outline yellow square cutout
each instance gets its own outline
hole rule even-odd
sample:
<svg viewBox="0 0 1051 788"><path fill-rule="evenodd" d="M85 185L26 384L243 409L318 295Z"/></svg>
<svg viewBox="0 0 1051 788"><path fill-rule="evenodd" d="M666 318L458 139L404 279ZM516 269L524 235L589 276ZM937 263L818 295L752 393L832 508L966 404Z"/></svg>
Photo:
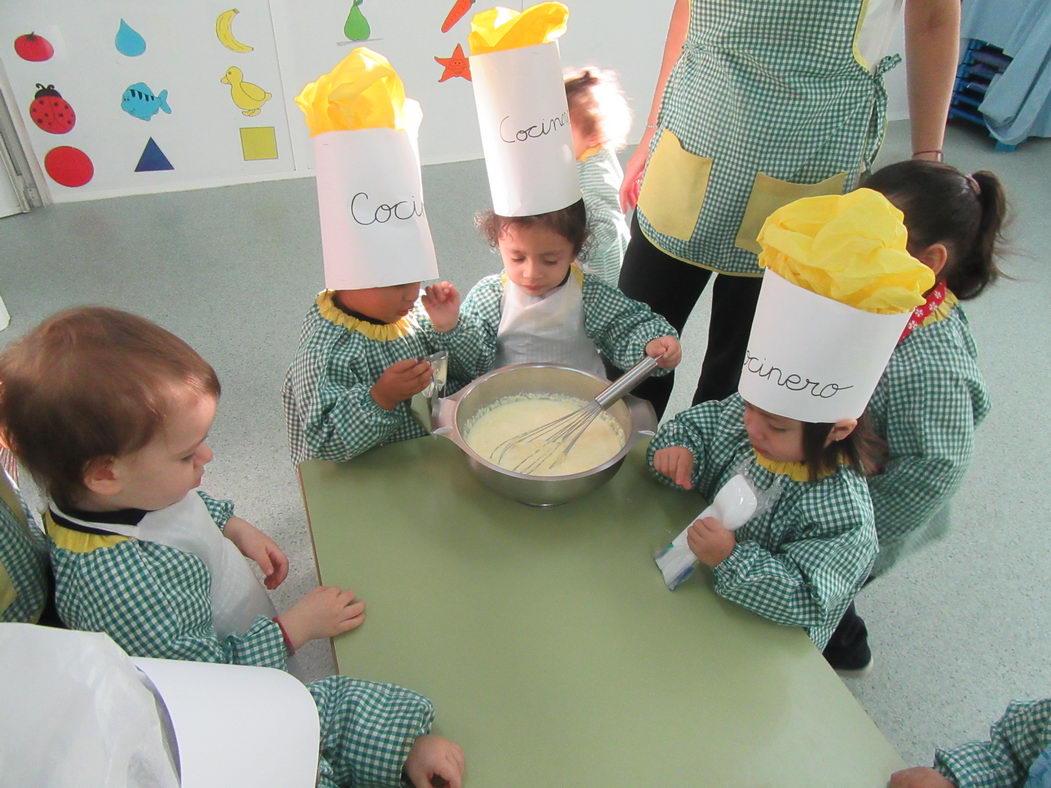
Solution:
<svg viewBox="0 0 1051 788"><path fill-rule="evenodd" d="M278 159L275 129L274 127L248 127L239 129L244 161Z"/></svg>

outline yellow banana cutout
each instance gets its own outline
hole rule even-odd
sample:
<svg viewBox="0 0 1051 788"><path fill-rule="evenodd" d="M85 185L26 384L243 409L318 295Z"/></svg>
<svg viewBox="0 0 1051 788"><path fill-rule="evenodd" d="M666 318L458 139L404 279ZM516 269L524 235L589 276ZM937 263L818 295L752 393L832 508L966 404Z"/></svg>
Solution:
<svg viewBox="0 0 1051 788"><path fill-rule="evenodd" d="M244 44L237 40L233 34L231 28L234 17L239 13L238 9L230 9L221 13L216 20L216 33L217 37L222 44L229 49L235 52L244 53L253 51L253 47Z"/></svg>

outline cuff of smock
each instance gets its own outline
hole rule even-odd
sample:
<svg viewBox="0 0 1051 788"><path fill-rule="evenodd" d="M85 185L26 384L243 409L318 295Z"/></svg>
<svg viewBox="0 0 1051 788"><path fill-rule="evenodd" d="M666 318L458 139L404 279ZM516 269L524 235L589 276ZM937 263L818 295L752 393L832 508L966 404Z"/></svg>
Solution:
<svg viewBox="0 0 1051 788"><path fill-rule="evenodd" d="M224 530L230 518L234 516L234 501L227 499L216 499L206 492L198 488L197 493L201 498L205 504L211 517L221 531Z"/></svg>
<svg viewBox="0 0 1051 788"><path fill-rule="evenodd" d="M734 548L730 555L712 569L716 587L732 585L746 573L752 561L754 553L753 545L738 543Z"/></svg>
<svg viewBox="0 0 1051 788"><path fill-rule="evenodd" d="M371 386L369 386L366 396L364 406L364 416L366 421L372 422L377 424L383 428L389 428L394 426L399 420L399 406L403 403L396 403L394 409L389 411L384 408L376 401L372 395Z"/></svg>

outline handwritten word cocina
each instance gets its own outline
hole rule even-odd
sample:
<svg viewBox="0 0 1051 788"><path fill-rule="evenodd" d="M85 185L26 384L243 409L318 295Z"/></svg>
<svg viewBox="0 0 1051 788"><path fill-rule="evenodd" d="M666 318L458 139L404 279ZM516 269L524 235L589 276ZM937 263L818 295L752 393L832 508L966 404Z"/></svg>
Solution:
<svg viewBox="0 0 1051 788"><path fill-rule="evenodd" d="M406 200L401 200L393 204L381 203L373 209L369 203L369 196L367 192L358 192L352 198L350 204L350 211L351 217L357 224L366 226L378 223L385 224L392 219L404 221L409 221L424 215L424 205L421 200L418 204L414 196Z"/></svg>
<svg viewBox="0 0 1051 788"><path fill-rule="evenodd" d="M568 112L564 112L559 116L550 118L550 120L531 125L525 128L518 129L511 134L508 125L511 115L505 115L501 120L499 128L500 137L504 143L512 144L542 137L550 133L554 130L563 128L569 123Z"/></svg>
<svg viewBox="0 0 1051 788"><path fill-rule="evenodd" d="M767 364L765 358L761 359L747 351L742 369L761 378L770 380L779 386L795 392L807 391L811 396L823 399L830 399L840 392L854 387L845 386L835 383L822 383L795 373L787 373L779 367Z"/></svg>

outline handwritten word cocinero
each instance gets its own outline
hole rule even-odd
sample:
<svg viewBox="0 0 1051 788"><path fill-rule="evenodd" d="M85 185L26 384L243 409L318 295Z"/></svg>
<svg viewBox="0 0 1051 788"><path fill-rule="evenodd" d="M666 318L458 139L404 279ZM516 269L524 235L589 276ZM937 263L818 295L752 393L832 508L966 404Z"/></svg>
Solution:
<svg viewBox="0 0 1051 788"><path fill-rule="evenodd" d="M368 203L369 195L365 192L358 192L351 198L350 209L351 218L359 225L366 226L378 223L383 225L393 219L403 221L409 221L424 215L424 203L417 203L414 196L406 200L401 200L391 205L382 202L373 209Z"/></svg>
<svg viewBox="0 0 1051 788"><path fill-rule="evenodd" d="M499 128L500 137L504 143L512 144L542 137L550 133L554 130L563 128L569 123L568 112L564 112L559 116L550 118L550 120L531 125L525 128L516 129L512 134L513 124L507 124L511 116L506 114L501 120Z"/></svg>
<svg viewBox="0 0 1051 788"><path fill-rule="evenodd" d="M761 359L747 351L743 367L746 371L773 382L778 386L783 387L791 391L807 391L813 397L824 399L830 399L840 392L853 388L853 386L842 386L836 383L823 383L806 378L794 373L787 374L781 368L771 365L764 366L766 359Z"/></svg>

